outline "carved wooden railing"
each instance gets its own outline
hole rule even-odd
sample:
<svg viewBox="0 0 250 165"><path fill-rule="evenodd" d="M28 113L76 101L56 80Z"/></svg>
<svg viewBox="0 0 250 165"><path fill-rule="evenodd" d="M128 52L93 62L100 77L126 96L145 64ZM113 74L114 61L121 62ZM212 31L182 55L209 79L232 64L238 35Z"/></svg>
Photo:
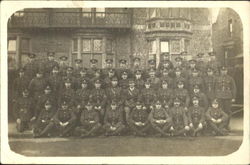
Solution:
<svg viewBox="0 0 250 165"><path fill-rule="evenodd" d="M131 20L130 13L124 12L55 12L39 11L21 11L14 13L9 20L8 25L11 28L27 28L38 27L42 28L51 27L105 27L116 28L114 27L121 28L130 28L131 26Z"/></svg>

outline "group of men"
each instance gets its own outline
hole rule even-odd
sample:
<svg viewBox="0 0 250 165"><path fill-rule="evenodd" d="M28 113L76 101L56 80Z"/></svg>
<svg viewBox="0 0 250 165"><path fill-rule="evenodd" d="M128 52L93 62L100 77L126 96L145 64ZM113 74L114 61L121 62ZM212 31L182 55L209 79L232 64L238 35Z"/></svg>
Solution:
<svg viewBox="0 0 250 165"><path fill-rule="evenodd" d="M19 74L13 83L13 114L16 120L18 132L22 132L27 129L32 129L34 137L61 136L76 136L85 137L102 135L109 136L114 136L126 134L131 134L141 136L151 135L160 136L198 136L204 133L208 132L214 135L227 135L230 129L229 125L231 116L231 104L235 101L236 93L236 88L234 79L227 74L227 67L218 67L199 65L195 59L189 61L189 63L184 64L181 57L176 57L174 65L169 58L169 54L162 54L162 60L157 68L155 60L148 60L148 69L141 69L140 62L140 58L134 58L133 67L128 68L125 58L119 61L119 67L114 68L112 59L106 59L106 68L102 69L97 68L97 59L90 59L90 68L83 67L81 59L75 59L75 68L67 65L67 56L61 56L59 64L55 59L55 52L48 52L46 59L42 59L36 60L36 54L29 54L29 61L24 67L19 70Z"/></svg>

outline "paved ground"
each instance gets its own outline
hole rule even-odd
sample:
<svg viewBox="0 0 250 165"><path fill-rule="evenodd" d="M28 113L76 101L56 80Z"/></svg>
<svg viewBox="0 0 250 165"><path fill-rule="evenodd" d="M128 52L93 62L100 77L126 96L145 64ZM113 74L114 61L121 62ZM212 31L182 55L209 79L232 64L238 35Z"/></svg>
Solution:
<svg viewBox="0 0 250 165"><path fill-rule="evenodd" d="M221 137L200 137L196 138L188 137L173 137L167 138L145 137L135 137L131 136L121 137L104 137L80 139L76 138L45 138L33 139L30 132L26 132L22 134L16 133L14 123L9 123L9 137L10 135L9 143L12 150L18 153L28 156L211 156L227 155L235 151L240 147L242 140L242 116L232 119L231 126L232 131L229 136Z"/></svg>

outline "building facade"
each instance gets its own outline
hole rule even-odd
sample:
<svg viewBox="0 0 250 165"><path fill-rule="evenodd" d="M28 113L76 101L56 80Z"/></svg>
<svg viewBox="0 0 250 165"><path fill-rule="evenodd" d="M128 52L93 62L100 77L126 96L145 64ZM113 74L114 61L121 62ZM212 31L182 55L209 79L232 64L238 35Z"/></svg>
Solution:
<svg viewBox="0 0 250 165"><path fill-rule="evenodd" d="M244 83L243 85L244 80L243 75L244 71L243 62L243 29L242 22L239 15L232 9L228 8L221 8L218 15L217 20L212 26L212 37L213 49L216 54L216 58L224 65L225 65L229 67L229 73L235 78L238 92L237 93L237 102L242 103L243 103L243 91Z"/></svg>
<svg viewBox="0 0 250 165"><path fill-rule="evenodd" d="M89 61L92 57L98 59L98 66L101 68L105 67L105 59L112 58L117 66L119 59L123 58L127 59L130 66L134 57L139 56L142 61L142 67L147 67L147 59L155 58L158 65L160 61L162 52L169 52L172 61L178 56L182 56L187 60L193 58L199 53L204 53L205 55L212 50L212 32L211 13L210 9L204 8L63 8L42 8L40 9L24 9L13 14L9 20L8 25L8 49L9 69L15 69L25 65L28 52L33 52L40 58L45 57L48 51L55 51L57 60L62 55L68 56L70 65L74 66L74 60L78 58L83 60L83 65L89 68Z"/></svg>

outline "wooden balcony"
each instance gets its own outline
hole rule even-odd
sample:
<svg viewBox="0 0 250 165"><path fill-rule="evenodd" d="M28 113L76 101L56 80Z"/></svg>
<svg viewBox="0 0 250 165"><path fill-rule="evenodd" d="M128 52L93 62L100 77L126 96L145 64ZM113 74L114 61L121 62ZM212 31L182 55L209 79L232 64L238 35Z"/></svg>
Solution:
<svg viewBox="0 0 250 165"><path fill-rule="evenodd" d="M127 12L60 12L40 11L20 11L13 14L9 20L8 25L9 28L131 28L131 14Z"/></svg>
<svg viewBox="0 0 250 165"><path fill-rule="evenodd" d="M147 27L145 33L158 32L176 32L181 33L192 34L192 25L190 20L182 18L153 18L148 20L147 19L146 25L147 23Z"/></svg>

